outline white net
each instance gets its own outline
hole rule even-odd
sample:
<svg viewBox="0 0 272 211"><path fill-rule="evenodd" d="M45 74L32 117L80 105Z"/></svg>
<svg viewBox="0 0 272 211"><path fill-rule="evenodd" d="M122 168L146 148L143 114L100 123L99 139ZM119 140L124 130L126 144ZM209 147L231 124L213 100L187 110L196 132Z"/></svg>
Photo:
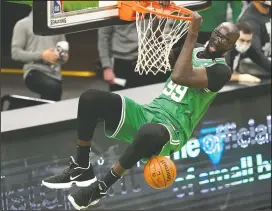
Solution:
<svg viewBox="0 0 272 211"><path fill-rule="evenodd" d="M135 72L138 72L141 76L143 73L147 74L151 72L155 75L159 72L167 73L166 72L171 70L171 66L169 62L169 55L172 48L174 44L178 42L183 35L187 32L190 22L191 21L184 21L171 19L163 17L158 17L154 15L150 14L144 14L137 12L136 15L136 21L138 36L138 58L135 70ZM178 11L173 11L171 12L176 15L183 16Z"/></svg>

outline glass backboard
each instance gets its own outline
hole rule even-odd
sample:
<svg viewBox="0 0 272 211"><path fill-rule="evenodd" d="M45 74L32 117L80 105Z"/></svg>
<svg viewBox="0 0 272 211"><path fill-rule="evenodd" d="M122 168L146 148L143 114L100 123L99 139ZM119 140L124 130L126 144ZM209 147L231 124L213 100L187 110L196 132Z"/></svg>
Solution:
<svg viewBox="0 0 272 211"><path fill-rule="evenodd" d="M50 35L64 33L72 33L80 31L89 30L101 27L112 25L116 25L127 24L128 22L119 19L118 13L118 9L117 5L118 1L62 1L41 1L33 0L33 8L34 20L33 29L35 34L42 35ZM202 10L207 8L211 5L210 1L172 1L178 5L181 5L192 10Z"/></svg>

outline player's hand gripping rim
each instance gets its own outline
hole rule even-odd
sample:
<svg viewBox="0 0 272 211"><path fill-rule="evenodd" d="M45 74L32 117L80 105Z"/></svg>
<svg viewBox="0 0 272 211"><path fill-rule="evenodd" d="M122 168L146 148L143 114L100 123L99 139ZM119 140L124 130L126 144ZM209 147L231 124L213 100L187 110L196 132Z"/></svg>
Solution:
<svg viewBox="0 0 272 211"><path fill-rule="evenodd" d="M202 25L203 20L201 16L196 12L192 12L191 15L192 19L188 32L194 34L198 33Z"/></svg>

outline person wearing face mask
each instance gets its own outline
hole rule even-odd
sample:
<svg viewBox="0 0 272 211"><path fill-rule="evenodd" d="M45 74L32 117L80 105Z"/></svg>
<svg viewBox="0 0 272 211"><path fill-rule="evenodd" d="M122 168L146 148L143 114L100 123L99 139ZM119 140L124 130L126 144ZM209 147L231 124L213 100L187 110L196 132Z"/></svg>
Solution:
<svg viewBox="0 0 272 211"><path fill-rule="evenodd" d="M240 72L246 71L257 76L264 77L271 77L271 1L253 1L244 12L241 16L239 20L241 22L246 22L252 27L253 35L252 44L248 50L245 56L253 62L243 64L244 62L240 64Z"/></svg>
<svg viewBox="0 0 272 211"><path fill-rule="evenodd" d="M226 55L226 57L227 61L233 72L231 79L231 81L257 83L261 81L260 79L252 75L245 73L243 74L239 73L240 60L244 57L245 54L251 46L253 37L253 34L251 26L248 23L244 22L240 22L236 24L240 32L240 36L236 43L235 48Z"/></svg>

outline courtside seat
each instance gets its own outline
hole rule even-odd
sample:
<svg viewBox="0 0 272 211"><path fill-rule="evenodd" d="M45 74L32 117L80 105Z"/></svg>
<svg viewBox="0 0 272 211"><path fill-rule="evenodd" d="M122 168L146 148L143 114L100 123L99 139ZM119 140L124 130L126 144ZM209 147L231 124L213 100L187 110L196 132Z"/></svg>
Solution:
<svg viewBox="0 0 272 211"><path fill-rule="evenodd" d="M25 96L15 95L3 95L5 96L1 97L1 111L11 110L16 109L39 105L49 103L55 103L55 101L39 99Z"/></svg>

